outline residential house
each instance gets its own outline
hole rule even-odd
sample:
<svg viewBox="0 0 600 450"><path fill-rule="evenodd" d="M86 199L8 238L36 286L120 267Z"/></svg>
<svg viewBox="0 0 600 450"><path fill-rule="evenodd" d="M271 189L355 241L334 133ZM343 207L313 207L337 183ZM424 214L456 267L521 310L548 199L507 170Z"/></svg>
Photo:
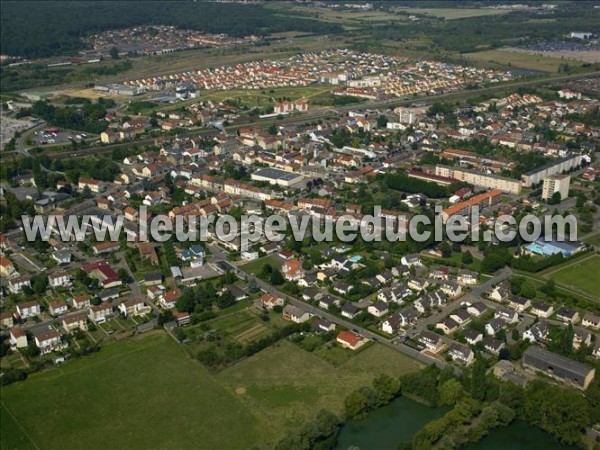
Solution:
<svg viewBox="0 0 600 450"><path fill-rule="evenodd" d="M483 340L483 335L481 332L471 329L468 329L464 330L463 335L465 339L469 345L474 345Z"/></svg>
<svg viewBox="0 0 600 450"><path fill-rule="evenodd" d="M379 301L374 304L370 305L367 309L368 313L376 317L381 317L388 313L388 307L386 303Z"/></svg>
<svg viewBox="0 0 600 450"><path fill-rule="evenodd" d="M413 277L408 280L407 285L411 290L418 292L420 292L424 290L429 286L429 282L426 280L421 278Z"/></svg>
<svg viewBox="0 0 600 450"><path fill-rule="evenodd" d="M87 323L87 318L84 312L64 317L61 322L63 328L66 333L71 333L75 330L87 331L88 328Z"/></svg>
<svg viewBox="0 0 600 450"><path fill-rule="evenodd" d="M599 329L600 327L600 316L594 315L596 314L587 313L583 316L582 321L582 325L586 327L589 327L595 329Z"/></svg>
<svg viewBox="0 0 600 450"><path fill-rule="evenodd" d="M562 307L557 310L556 314L556 318L561 321L565 323L576 324L579 320L579 314L577 311L564 307Z"/></svg>
<svg viewBox="0 0 600 450"><path fill-rule="evenodd" d="M275 306L280 306L281 308L284 304L284 302L283 298L273 295L269 293L265 293L261 296L260 301L260 303L262 307L268 310L272 310Z"/></svg>
<svg viewBox="0 0 600 450"><path fill-rule="evenodd" d="M88 316L91 321L95 323L102 323L106 321L108 317L112 316L113 312L112 311L112 307L108 304L101 304L99 305L91 306L89 310Z"/></svg>
<svg viewBox="0 0 600 450"><path fill-rule="evenodd" d="M365 344L366 340L362 338L354 333L349 331L342 331L336 336L336 341L345 348L352 350L356 350Z"/></svg>
<svg viewBox="0 0 600 450"><path fill-rule="evenodd" d="M159 305L165 309L174 309L176 305L176 301L180 296L180 292L177 290L173 290L166 292L159 297Z"/></svg>
<svg viewBox="0 0 600 450"><path fill-rule="evenodd" d="M483 314L488 311L489 308L482 302L476 302L466 307L467 308L467 312L471 315L477 317L481 316Z"/></svg>
<svg viewBox="0 0 600 450"><path fill-rule="evenodd" d="M504 348L505 348L505 343L495 338L491 337L486 337L483 341L484 349L489 352L495 355L499 355L500 351Z"/></svg>
<svg viewBox="0 0 600 450"><path fill-rule="evenodd" d="M543 343L547 341L549 330L549 324L545 321L539 321L531 326L530 328L523 333L522 339L525 341Z"/></svg>
<svg viewBox="0 0 600 450"><path fill-rule="evenodd" d="M543 318L549 318L553 314L554 310L553 306L549 304L542 302L534 302L530 312L538 317Z"/></svg>
<svg viewBox="0 0 600 450"><path fill-rule="evenodd" d="M21 293L22 289L26 287L31 288L31 278L27 275L22 275L24 276L19 276L9 279L8 283L8 287L10 292L16 294Z"/></svg>
<svg viewBox="0 0 600 450"><path fill-rule="evenodd" d="M302 309L293 305L286 305L283 310L283 319L297 323L302 323L308 321L310 317L310 314Z"/></svg>
<svg viewBox="0 0 600 450"><path fill-rule="evenodd" d="M473 285L477 284L478 274L479 273L467 270L460 270L457 277L457 282L462 285Z"/></svg>
<svg viewBox="0 0 600 450"><path fill-rule="evenodd" d="M462 295L462 287L460 284L450 281L446 281L441 284L440 289L444 294L451 298L456 299Z"/></svg>
<svg viewBox="0 0 600 450"><path fill-rule="evenodd" d="M495 318L488 322L485 326L485 330L487 334L492 336L499 332L501 330L505 328L507 323L506 321L500 318Z"/></svg>
<svg viewBox="0 0 600 450"><path fill-rule="evenodd" d="M48 280L50 288L55 288L69 286L71 285L71 278L67 271L61 270L48 275Z"/></svg>
<svg viewBox="0 0 600 450"><path fill-rule="evenodd" d="M17 304L16 309L19 317L24 320L33 317L38 316L41 312L41 307L38 301L29 301L21 304Z"/></svg>
<svg viewBox="0 0 600 450"><path fill-rule="evenodd" d="M474 359L474 355L471 349L467 346L454 342L449 345L448 354L454 362L458 362L467 366L471 364Z"/></svg>
<svg viewBox="0 0 600 450"><path fill-rule="evenodd" d="M357 306L350 302L346 302L348 303L344 304L341 310L341 315L349 319L353 319L357 315L360 313L360 309Z"/></svg>
<svg viewBox="0 0 600 450"><path fill-rule="evenodd" d="M12 349L15 350L20 348L24 348L28 346L27 336L25 330L19 327L15 327L10 330L9 339L10 344Z"/></svg>
<svg viewBox="0 0 600 450"><path fill-rule="evenodd" d="M489 294L489 298L495 301L500 302L506 301L509 297L510 293L510 284L507 282L502 282L493 288Z"/></svg>
<svg viewBox="0 0 600 450"><path fill-rule="evenodd" d="M302 264L300 260L296 259L294 259L285 262L282 266L282 273L285 279L289 281L296 281L304 277L304 269L302 268Z"/></svg>
<svg viewBox="0 0 600 450"><path fill-rule="evenodd" d="M531 306L531 300L523 297L511 295L508 300L508 306L514 310L518 313L524 312L526 310Z"/></svg>
<svg viewBox="0 0 600 450"><path fill-rule="evenodd" d="M436 329L440 329L442 331L446 334L449 334L455 331L459 326L459 325L456 321L449 317L445 317L442 321L437 323L435 326Z"/></svg>
<svg viewBox="0 0 600 450"><path fill-rule="evenodd" d="M501 307L496 310L494 317L497 318L501 319L508 323L516 323L520 320L519 319L517 312L506 308Z"/></svg>
<svg viewBox="0 0 600 450"><path fill-rule="evenodd" d="M444 346L444 342L442 338L438 335L426 330L422 330L415 338L416 342L420 344L427 350L432 353L437 354L442 350Z"/></svg>
<svg viewBox="0 0 600 450"><path fill-rule="evenodd" d="M13 316L11 312L9 311L4 311L0 313L0 327L4 329L5 328L9 328L13 327L14 323Z"/></svg>
<svg viewBox="0 0 600 450"><path fill-rule="evenodd" d="M411 255L406 255L401 258L401 263L406 266L411 267L415 266L416 267L421 267L423 264L421 258L418 254L409 254Z"/></svg>
<svg viewBox="0 0 600 450"><path fill-rule="evenodd" d="M459 309L451 313L449 317L453 320L460 326L462 326L466 324L471 321L471 316L466 309Z"/></svg>
<svg viewBox="0 0 600 450"><path fill-rule="evenodd" d="M90 299L88 295L80 295L72 298L72 304L73 308L78 309L86 309L90 307L91 305Z"/></svg>
<svg viewBox="0 0 600 450"><path fill-rule="evenodd" d="M135 298L123 302L118 305L118 309L125 317L136 316L141 316L151 313L151 307L145 304L143 299L139 298Z"/></svg>
<svg viewBox="0 0 600 450"><path fill-rule="evenodd" d="M61 300L54 300L56 301L51 301L49 304L49 312L54 316L56 316L64 314L68 312L68 307L66 302Z"/></svg>
<svg viewBox="0 0 600 450"><path fill-rule="evenodd" d="M324 295L319 298L319 307L328 311L331 306L334 306L338 308L341 306L341 301L339 298L329 295Z"/></svg>
<svg viewBox="0 0 600 450"><path fill-rule="evenodd" d="M336 324L325 319L320 319L315 321L314 325L313 330L318 333L322 332L326 333L335 330L336 326Z"/></svg>
<svg viewBox="0 0 600 450"><path fill-rule="evenodd" d="M63 348L63 346L60 335L55 329L50 326L40 329L36 329L32 332L34 339L36 345L42 355L47 354L53 351L59 350Z"/></svg>

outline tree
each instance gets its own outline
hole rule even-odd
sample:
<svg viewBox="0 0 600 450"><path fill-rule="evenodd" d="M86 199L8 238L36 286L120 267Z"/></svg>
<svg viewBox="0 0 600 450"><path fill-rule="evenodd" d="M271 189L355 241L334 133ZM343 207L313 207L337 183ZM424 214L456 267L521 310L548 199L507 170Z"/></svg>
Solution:
<svg viewBox="0 0 600 450"><path fill-rule="evenodd" d="M345 417L348 419L362 417L376 404L377 398L377 393L372 388L366 387L362 387L350 393L346 398L344 402L345 412Z"/></svg>
<svg viewBox="0 0 600 450"><path fill-rule="evenodd" d="M377 119L377 127L381 129L386 128L388 121L387 117L384 115L380 115Z"/></svg>
<svg viewBox="0 0 600 450"><path fill-rule="evenodd" d="M286 281L285 280L283 276L279 270L274 269L270 275L269 282L273 285L277 286L282 284Z"/></svg>
<svg viewBox="0 0 600 450"><path fill-rule="evenodd" d="M520 291L520 295L521 295L526 298L531 299L535 297L536 295L536 290L535 285L534 285L528 280L526 280L521 286Z"/></svg>
<svg viewBox="0 0 600 450"><path fill-rule="evenodd" d="M117 272L118 276L119 276L120 280L126 283L129 281L129 274L127 270L123 268L119 268Z"/></svg>
<svg viewBox="0 0 600 450"><path fill-rule="evenodd" d="M117 47L113 46L110 50L110 52L109 52L112 59L115 60L119 59L119 50Z"/></svg>
<svg viewBox="0 0 600 450"><path fill-rule="evenodd" d="M373 387L377 392L379 396L379 404L386 404L390 402L398 393L400 388L399 383L397 380L385 374L381 374L376 377L373 381Z"/></svg>
<svg viewBox="0 0 600 450"><path fill-rule="evenodd" d="M439 400L442 405L454 405L463 395L463 391L461 383L455 379L450 379L441 384L438 388Z"/></svg>
<svg viewBox="0 0 600 450"><path fill-rule="evenodd" d="M486 371L487 367L485 361L482 359L478 358L474 361L470 382L470 392L472 397L477 400L483 400L485 397L487 388Z"/></svg>
<svg viewBox="0 0 600 450"><path fill-rule="evenodd" d="M440 244L439 248L442 254L442 257L447 258L451 257L452 253L452 249L450 245L447 241L445 241Z"/></svg>
<svg viewBox="0 0 600 450"><path fill-rule="evenodd" d="M467 251L462 254L462 258L461 259L463 264L467 264L466 265L474 263L473 262L473 258L472 254L468 251Z"/></svg>
<svg viewBox="0 0 600 450"><path fill-rule="evenodd" d="M35 294L43 294L46 290L48 286L48 279L46 275L44 274L38 274L33 277L32 282L32 289Z"/></svg>

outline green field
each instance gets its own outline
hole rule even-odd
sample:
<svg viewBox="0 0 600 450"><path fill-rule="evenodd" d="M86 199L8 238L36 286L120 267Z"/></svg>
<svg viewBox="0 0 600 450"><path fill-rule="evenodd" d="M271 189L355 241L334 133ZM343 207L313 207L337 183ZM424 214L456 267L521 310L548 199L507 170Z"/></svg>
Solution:
<svg viewBox="0 0 600 450"><path fill-rule="evenodd" d="M396 10L414 14L422 14L432 16L438 18L442 18L446 20L452 20L476 17L502 15L507 13L509 11L501 10L497 10L478 8L425 8L403 7L396 8Z"/></svg>
<svg viewBox="0 0 600 450"><path fill-rule="evenodd" d="M595 255L590 258L586 258L553 273L551 277L558 282L575 290L583 290L600 298L600 283L598 283L598 274L600 274L600 255Z"/></svg>
<svg viewBox="0 0 600 450"><path fill-rule="evenodd" d="M1 392L2 410L1 449L131 448L188 448L192 442L195 447L210 449L248 448L274 442L287 432L298 428L299 421L311 418L324 406L340 414L345 395L354 388L369 383L376 374L383 372L395 375L419 369L419 363L381 345L375 345L357 354L337 368L287 341L283 341L215 375L211 374L164 333L156 332L151 334L109 345L96 354L32 376L27 381L4 387Z"/></svg>
<svg viewBox="0 0 600 450"><path fill-rule="evenodd" d="M556 58L538 55L533 55L522 52L518 52L507 49L498 49L496 50L489 50L472 53L466 53L462 55L468 60L474 62L497 68L504 68L509 67L540 71L553 73L557 73L560 65L567 63L572 66L580 66L581 62L566 59Z"/></svg>
<svg viewBox="0 0 600 450"><path fill-rule="evenodd" d="M585 238L585 243L595 246L600 246L600 233L593 235L586 239Z"/></svg>

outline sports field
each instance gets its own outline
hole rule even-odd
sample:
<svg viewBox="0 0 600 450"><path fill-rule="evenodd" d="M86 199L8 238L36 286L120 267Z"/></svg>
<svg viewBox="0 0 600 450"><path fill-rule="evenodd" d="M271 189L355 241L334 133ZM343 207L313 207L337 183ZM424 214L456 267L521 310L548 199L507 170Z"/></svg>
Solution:
<svg viewBox="0 0 600 450"><path fill-rule="evenodd" d="M576 290L581 289L600 298L600 284L598 281L598 274L600 274L600 256L596 255L589 258L585 258L575 263L553 273L552 276L557 282Z"/></svg>
<svg viewBox="0 0 600 450"><path fill-rule="evenodd" d="M55 449L78 448L94 449L171 448L188 448L192 442L196 448L214 449L247 448L267 445L280 439L285 433L298 427L299 421L311 418L324 406L340 414L344 396L353 388L369 383L377 373L383 372L395 375L419 369L419 363L381 345L375 345L355 355L342 365L337 367L287 341L283 341L215 375L210 373L198 362L189 358L182 348L163 332L155 333L112 344L96 354L38 374L23 382L4 387L1 392L2 418L1 449Z"/></svg>

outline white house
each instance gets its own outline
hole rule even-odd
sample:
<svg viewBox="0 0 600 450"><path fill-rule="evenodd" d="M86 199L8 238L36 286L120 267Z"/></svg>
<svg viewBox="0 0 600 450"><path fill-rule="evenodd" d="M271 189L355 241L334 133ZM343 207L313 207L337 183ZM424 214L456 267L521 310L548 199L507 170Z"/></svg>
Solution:
<svg viewBox="0 0 600 450"><path fill-rule="evenodd" d="M41 313L41 308L40 304L36 301L31 301L29 302L23 303L16 305L17 312L21 319L26 319L37 316Z"/></svg>

